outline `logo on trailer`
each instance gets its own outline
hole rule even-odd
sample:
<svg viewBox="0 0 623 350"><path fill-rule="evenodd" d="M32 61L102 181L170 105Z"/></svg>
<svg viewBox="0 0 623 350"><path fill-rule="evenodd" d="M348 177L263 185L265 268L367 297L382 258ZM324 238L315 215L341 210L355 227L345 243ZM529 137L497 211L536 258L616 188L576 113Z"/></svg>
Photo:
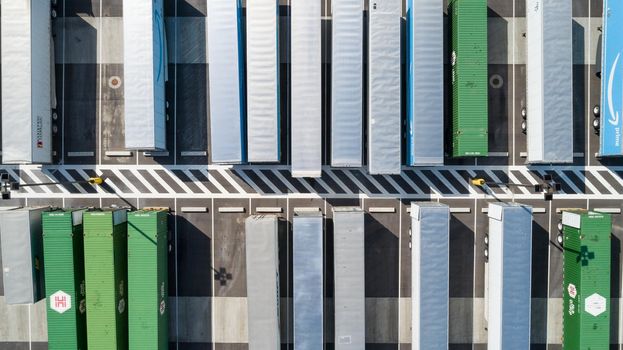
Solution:
<svg viewBox="0 0 623 350"><path fill-rule="evenodd" d="M577 290L575 285L573 284L569 284L567 289L568 293L571 298L575 299L577 295Z"/></svg>
<svg viewBox="0 0 623 350"><path fill-rule="evenodd" d="M81 314L84 314L86 311L86 300L84 299L83 298L80 302L79 306L79 310Z"/></svg>
<svg viewBox="0 0 623 350"><path fill-rule="evenodd" d="M577 258L576 257L576 262L581 262L581 266L588 266L590 261L591 260L595 259L595 253L589 251L587 246L581 246L581 249L579 254Z"/></svg>
<svg viewBox="0 0 623 350"><path fill-rule="evenodd" d="M596 317L607 311L606 310L606 299L602 296L596 293L586 298L585 303L585 311L590 314Z"/></svg>
<svg viewBox="0 0 623 350"><path fill-rule="evenodd" d="M71 309L72 306L71 301L71 296L61 290L60 290L50 296L50 308L60 314L62 314Z"/></svg>
<svg viewBox="0 0 623 350"><path fill-rule="evenodd" d="M608 80L608 85L607 94L609 113L610 115L608 121L614 127L614 136L615 146L618 147L621 142L621 131L619 123L620 123L620 115L619 111L615 109L613 98L614 91L615 85L615 77L619 60L622 53L619 53L616 57L612 65Z"/></svg>
<svg viewBox="0 0 623 350"><path fill-rule="evenodd" d="M164 300L162 300L160 304L159 310L161 315L163 315L166 309L166 304Z"/></svg>
<svg viewBox="0 0 623 350"><path fill-rule="evenodd" d="M118 306L118 310L119 314L122 314L125 310L126 306L125 301L123 298L119 300Z"/></svg>

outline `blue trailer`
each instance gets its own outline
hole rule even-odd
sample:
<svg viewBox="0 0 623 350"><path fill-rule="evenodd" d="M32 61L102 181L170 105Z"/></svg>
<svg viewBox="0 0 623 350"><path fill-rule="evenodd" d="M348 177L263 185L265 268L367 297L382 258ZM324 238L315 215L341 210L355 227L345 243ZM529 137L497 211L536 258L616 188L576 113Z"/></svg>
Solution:
<svg viewBox="0 0 623 350"><path fill-rule="evenodd" d="M623 121L621 117L623 110L623 74L621 71L623 47L623 38L620 34L621 26L623 23L623 2L616 0L604 0L602 60L602 84L601 105L600 156L623 156L623 148L621 142L621 133Z"/></svg>

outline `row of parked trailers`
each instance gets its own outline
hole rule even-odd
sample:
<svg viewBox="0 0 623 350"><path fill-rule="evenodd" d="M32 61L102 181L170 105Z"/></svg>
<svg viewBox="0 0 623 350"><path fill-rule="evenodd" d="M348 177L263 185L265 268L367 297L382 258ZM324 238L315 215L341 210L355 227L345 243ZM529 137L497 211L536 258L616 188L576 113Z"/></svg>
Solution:
<svg viewBox="0 0 623 350"><path fill-rule="evenodd" d="M401 30L402 2L398 0L372 1L369 6L367 72L364 68L364 0L334 0L332 4L331 165L338 167L358 167L364 164L364 147L367 143L367 164L372 174L401 172L402 128L406 121L406 163L410 166L444 164L444 123L443 0L407 0L406 62L407 99L401 102ZM246 9L246 28L240 0L207 0L211 160L215 163L273 163L281 161L282 90L289 87L280 86L279 6L276 0L250 1ZM50 1L3 0L1 17L3 158L4 163L51 163L51 109L55 107L51 70ZM528 161L532 163L568 163L573 161L572 2L565 0L527 0L527 105ZM124 56L125 144L127 149L162 150L165 145L167 50L162 0L123 1ZM487 156L488 149L487 0L452 0L449 6L451 33L452 156ZM291 5L290 62L291 164L294 176L312 177L320 176L322 147L322 71L321 0L293 1ZM623 18L621 5L618 1L604 0L604 22L601 156L623 155L621 140L623 97L619 60L623 48L617 30ZM368 95L364 102L364 77L367 73ZM405 119L401 114L403 103L408 107Z"/></svg>
<svg viewBox="0 0 623 350"><path fill-rule="evenodd" d="M167 237L167 211L85 210L80 209L10 208L0 212L0 227L5 299L6 304L34 303L47 296L49 349L107 349L167 349L168 338ZM294 349L321 349L326 341L334 342L336 349L363 349L365 345L365 212L358 207L335 207L333 216L335 340L324 339L324 278L323 255L324 219L320 212L298 211L293 218L293 276ZM611 219L609 215L581 210L565 210L561 223L564 234L564 268L563 349L605 349L609 347L610 303L610 251ZM496 203L489 205L487 298L488 349L523 350L530 348L532 249L532 209L528 205ZM444 204L423 202L411 205L412 257L412 345L414 349L448 349L450 208ZM263 215L246 218L246 253L249 350L279 349L282 342L280 326L279 235L284 233L284 222L276 216Z"/></svg>
<svg viewBox="0 0 623 350"><path fill-rule="evenodd" d="M167 211L142 211L129 212L125 210L102 210L31 208L9 208L0 212L0 228L4 285L4 301L8 304L31 304L47 297L48 349L66 350L73 349L166 349L168 345L168 318Z"/></svg>

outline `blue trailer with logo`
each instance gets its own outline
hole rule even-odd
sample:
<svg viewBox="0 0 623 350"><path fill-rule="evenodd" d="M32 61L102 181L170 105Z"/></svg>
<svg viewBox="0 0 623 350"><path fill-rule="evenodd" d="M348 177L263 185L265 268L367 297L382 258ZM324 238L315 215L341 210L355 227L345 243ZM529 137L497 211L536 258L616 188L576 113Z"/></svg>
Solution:
<svg viewBox="0 0 623 350"><path fill-rule="evenodd" d="M623 125L622 115L623 113L623 65L623 37L620 36L621 25L623 25L623 3L619 0L604 0L602 60L602 90L601 97L600 150L599 154L602 156L623 156L623 151L621 133Z"/></svg>

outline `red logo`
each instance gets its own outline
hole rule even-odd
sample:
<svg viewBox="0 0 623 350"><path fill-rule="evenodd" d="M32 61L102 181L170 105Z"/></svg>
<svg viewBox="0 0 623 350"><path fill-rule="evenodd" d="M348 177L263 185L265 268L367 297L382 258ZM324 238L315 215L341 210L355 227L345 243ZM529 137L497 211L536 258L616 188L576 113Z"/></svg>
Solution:
<svg viewBox="0 0 623 350"><path fill-rule="evenodd" d="M57 308L65 308L67 307L67 303L66 296L60 296L58 295L54 297L54 306Z"/></svg>

